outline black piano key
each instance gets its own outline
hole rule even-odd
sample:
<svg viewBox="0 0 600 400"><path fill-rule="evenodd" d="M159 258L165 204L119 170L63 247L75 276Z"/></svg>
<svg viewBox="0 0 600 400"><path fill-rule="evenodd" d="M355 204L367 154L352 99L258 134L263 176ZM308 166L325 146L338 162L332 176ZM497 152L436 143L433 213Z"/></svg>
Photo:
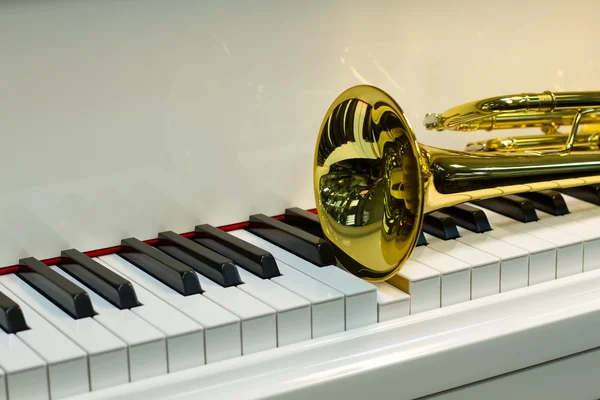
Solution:
<svg viewBox="0 0 600 400"><path fill-rule="evenodd" d="M427 245L427 241L425 237L423 232L421 232L418 239L416 246L420 246Z"/></svg>
<svg viewBox="0 0 600 400"><path fill-rule="evenodd" d="M89 317L96 315L89 297L86 291L75 284L33 257L29 257L20 260L19 264L26 268L22 271L16 273L19 277L60 308L75 319L79 319Z"/></svg>
<svg viewBox="0 0 600 400"><path fill-rule="evenodd" d="M300 229L261 214L250 215L250 225L246 230L316 265L321 266L336 265L337 261L332 246L325 240Z"/></svg>
<svg viewBox="0 0 600 400"><path fill-rule="evenodd" d="M118 254L123 258L171 288L183 295L190 295L202 293L202 289L198 277L193 269L177 260L137 239L132 238L122 240L121 245L122 249Z"/></svg>
<svg viewBox="0 0 600 400"><path fill-rule="evenodd" d="M532 202L522 197L514 195L505 196L481 200L473 201L473 203L485 208L521 222L528 222L537 221L538 217Z"/></svg>
<svg viewBox="0 0 600 400"><path fill-rule="evenodd" d="M438 211L434 211L425 215L423 222L423 231L444 240L449 240L454 239L460 236L455 222L452 217Z"/></svg>
<svg viewBox="0 0 600 400"><path fill-rule="evenodd" d="M93 290L99 295L115 306L120 309L129 309L140 305L133 286L128 280L122 277L80 252L74 249L62 251L61 256L64 259L57 265L62 269L69 274Z"/></svg>
<svg viewBox="0 0 600 400"><path fill-rule="evenodd" d="M545 190L538 192L529 192L521 193L518 195L531 201L535 208L542 211L557 216L569 214L569 210L562 196L559 192L551 190Z"/></svg>
<svg viewBox="0 0 600 400"><path fill-rule="evenodd" d="M558 189L558 191L583 201L591 203L600 206L600 184L591 185L574 187Z"/></svg>
<svg viewBox="0 0 600 400"><path fill-rule="evenodd" d="M294 226L322 239L326 239L321 226L318 216L313 213L297 207L285 209L284 223Z"/></svg>
<svg viewBox="0 0 600 400"><path fill-rule="evenodd" d="M10 298L1 292L0 293L0 328L7 333L15 333L29 329L26 323L25 318L19 305Z"/></svg>
<svg viewBox="0 0 600 400"><path fill-rule="evenodd" d="M275 258L268 252L242 240L208 224L195 226L196 237L192 240L232 260L239 266L247 270L264 279L269 279L280 275L280 273Z"/></svg>
<svg viewBox="0 0 600 400"><path fill-rule="evenodd" d="M445 208L439 211L452 217L456 224L464 228L477 233L483 233L491 230L491 227L486 215L481 209L464 204L459 204L454 206Z"/></svg>
<svg viewBox="0 0 600 400"><path fill-rule="evenodd" d="M155 247L174 258L191 267L204 276L225 287L240 285L242 282L235 264L231 260L216 252L182 236L172 231L165 231L158 234L159 242Z"/></svg>

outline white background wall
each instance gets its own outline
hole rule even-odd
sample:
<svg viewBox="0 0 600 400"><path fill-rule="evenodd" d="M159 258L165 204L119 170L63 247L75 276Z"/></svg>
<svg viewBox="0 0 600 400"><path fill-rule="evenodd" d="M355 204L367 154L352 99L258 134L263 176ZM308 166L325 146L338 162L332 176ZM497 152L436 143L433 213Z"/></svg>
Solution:
<svg viewBox="0 0 600 400"><path fill-rule="evenodd" d="M324 113L338 93L355 84L369 83L386 89L405 110L421 142L459 149L469 140L500 135L480 132L467 134L425 132L422 126L423 115L483 97L527 91L600 90L600 50L597 39L600 2L592 1L325 1L135 1L17 0L0 2L0 265L12 264L27 253L42 258L56 256L65 246L86 250L118 244L121 238L134 235L141 239L154 238L159 230L189 231L199 222L223 224L246 220L250 213L278 214L288 206L313 207L311 170L315 139Z"/></svg>

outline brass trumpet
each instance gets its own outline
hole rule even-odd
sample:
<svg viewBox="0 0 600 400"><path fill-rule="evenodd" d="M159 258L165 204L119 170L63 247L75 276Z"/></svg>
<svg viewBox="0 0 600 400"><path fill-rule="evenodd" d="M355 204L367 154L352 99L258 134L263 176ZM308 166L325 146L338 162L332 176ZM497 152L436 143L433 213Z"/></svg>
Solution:
<svg viewBox="0 0 600 400"><path fill-rule="evenodd" d="M580 125L597 122L596 113L600 111L600 92L549 93L503 96L466 104L443 113L426 115L425 124L428 129L453 130L496 129L503 127L547 126L572 124L570 134L560 134L564 139L562 147L546 151L476 152L447 150L421 144L416 141L414 131L399 105L385 92L373 86L361 85L350 88L339 95L328 110L321 124L314 155L314 192L319 218L324 234L335 249L337 257L348 271L368 281L384 281L395 275L411 254L421 231L424 213L469 201L511 194L600 183L600 153L588 150L572 152Z"/></svg>

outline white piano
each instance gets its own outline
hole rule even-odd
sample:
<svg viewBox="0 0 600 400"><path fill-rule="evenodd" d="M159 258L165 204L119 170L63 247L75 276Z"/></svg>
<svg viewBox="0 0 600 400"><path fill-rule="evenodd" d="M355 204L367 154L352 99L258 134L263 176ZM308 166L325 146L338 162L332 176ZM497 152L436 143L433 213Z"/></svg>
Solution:
<svg viewBox="0 0 600 400"><path fill-rule="evenodd" d="M595 1L578 8L564 2L406 1L402 2L182 1L83 2L60 0L0 3L0 399L178 399L241 398L562 399L600 398L600 256L600 206L593 186L585 197L572 193L545 193L543 199L508 199L502 204L476 203L432 215L407 266L389 282L372 284L350 275L316 247L321 241L313 215L312 162L319 124L334 97L350 86L366 82L385 89L403 106L420 142L461 150L467 142L498 136L496 132L450 133L426 132L421 123L425 113L500 93L598 89L600 58L593 33L600 7ZM533 212L534 222L522 222L524 213Z"/></svg>

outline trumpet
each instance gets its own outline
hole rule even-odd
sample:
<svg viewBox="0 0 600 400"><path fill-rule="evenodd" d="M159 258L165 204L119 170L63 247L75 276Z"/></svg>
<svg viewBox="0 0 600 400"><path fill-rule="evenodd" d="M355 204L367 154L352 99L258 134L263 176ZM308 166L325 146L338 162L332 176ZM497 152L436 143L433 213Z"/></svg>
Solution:
<svg viewBox="0 0 600 400"><path fill-rule="evenodd" d="M502 129L512 127L554 127L571 124L570 134L560 134L563 144L549 150L484 152L448 150L418 143L413 130L401 107L385 92L373 86L361 85L347 89L336 98L323 118L315 146L313 173L314 194L319 220L325 236L332 246L341 264L351 273L368 281L384 281L394 276L402 267L415 247L422 228L424 214L460 203L511 194L600 183L600 152L590 150L574 151L578 127L599 122L596 116L600 109L600 92L543 93L502 96L465 104L441 114L427 114L424 122L427 129L446 130Z"/></svg>

